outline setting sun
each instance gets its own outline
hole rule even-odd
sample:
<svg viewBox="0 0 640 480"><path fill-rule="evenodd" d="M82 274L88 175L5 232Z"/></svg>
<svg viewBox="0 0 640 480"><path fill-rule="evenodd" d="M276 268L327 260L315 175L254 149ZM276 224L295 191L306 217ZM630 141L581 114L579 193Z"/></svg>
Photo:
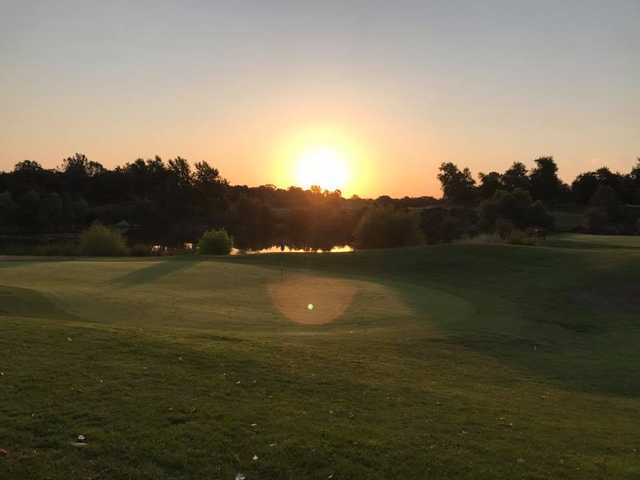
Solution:
<svg viewBox="0 0 640 480"><path fill-rule="evenodd" d="M338 189L343 190L348 181L350 174L345 154L334 148L323 146L307 148L302 152L297 160L296 180L299 186L306 188L317 185L324 189L332 191Z"/></svg>
<svg viewBox="0 0 640 480"><path fill-rule="evenodd" d="M273 184L285 188L295 186L306 189L317 184L321 189L331 191L340 190L345 198L370 189L374 178L373 174L375 158L366 146L361 133L338 123L331 125L320 125L300 127L284 131L274 143L270 154L273 167Z"/></svg>

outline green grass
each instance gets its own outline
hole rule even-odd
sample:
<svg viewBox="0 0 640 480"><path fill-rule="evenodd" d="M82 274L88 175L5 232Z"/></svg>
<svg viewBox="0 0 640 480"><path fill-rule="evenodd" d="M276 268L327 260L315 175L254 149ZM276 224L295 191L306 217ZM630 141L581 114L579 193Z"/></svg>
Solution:
<svg viewBox="0 0 640 480"><path fill-rule="evenodd" d="M640 249L640 235L635 236L615 235L601 235L579 234L566 234L552 235L545 244L552 246L578 248L603 248L607 249L620 248L630 249L631 248L636 248Z"/></svg>
<svg viewBox="0 0 640 480"><path fill-rule="evenodd" d="M0 457L0 478L15 479L232 479L241 471L247 479L598 478L639 478L640 470L639 412L640 408L640 251L625 245L608 248L567 248L580 243L572 238L557 246L456 245L345 254L295 254L218 258L39 261L0 260L0 446L9 453ZM322 325L295 324L286 316L309 319L335 311L343 312L333 322ZM72 446L78 434L87 435L87 446Z"/></svg>

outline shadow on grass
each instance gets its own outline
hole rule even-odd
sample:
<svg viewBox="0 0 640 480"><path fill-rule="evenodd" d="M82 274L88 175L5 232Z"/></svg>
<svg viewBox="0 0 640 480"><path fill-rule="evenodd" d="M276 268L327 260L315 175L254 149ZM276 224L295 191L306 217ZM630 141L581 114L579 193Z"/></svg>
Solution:
<svg viewBox="0 0 640 480"><path fill-rule="evenodd" d="M0 316L28 317L39 318L49 318L71 320L78 318L67 312L49 298L42 293L34 289L13 287L0 285Z"/></svg>
<svg viewBox="0 0 640 480"><path fill-rule="evenodd" d="M640 255L629 249L559 249L494 245L449 245L409 249L366 251L350 254L266 255L236 258L232 261L277 268L298 269L376 281L392 288L419 315L423 312L442 335L438 338L426 335L398 340L399 352L414 359L426 360L435 343L479 353L519 370L526 376L532 374L573 390L636 397L640 396L640 374L636 368L639 358L640 325L637 321L639 309Z"/></svg>
<svg viewBox="0 0 640 480"><path fill-rule="evenodd" d="M200 261L194 258L184 259L179 259L173 258L173 259L157 262L147 267L135 270L112 280L111 284L121 288L154 282L164 277L185 269L189 268Z"/></svg>

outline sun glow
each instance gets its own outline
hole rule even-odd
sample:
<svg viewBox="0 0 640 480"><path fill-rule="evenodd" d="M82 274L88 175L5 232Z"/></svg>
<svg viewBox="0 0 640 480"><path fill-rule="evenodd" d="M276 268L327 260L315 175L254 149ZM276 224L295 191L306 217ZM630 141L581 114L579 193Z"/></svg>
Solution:
<svg viewBox="0 0 640 480"><path fill-rule="evenodd" d="M315 185L327 190L333 191L337 189L343 190L348 183L350 175L346 155L342 152L334 148L325 146L313 146L302 151L297 160L296 178L298 185L305 189Z"/></svg>
<svg viewBox="0 0 640 480"><path fill-rule="evenodd" d="M270 155L274 170L274 184L284 188L295 186L308 189L315 184L324 190L334 191L339 188L345 198L355 194L359 194L370 185L373 171L369 162L371 154L361 141L359 134L346 128L330 127L315 127L313 128L295 129L284 131L274 145Z"/></svg>

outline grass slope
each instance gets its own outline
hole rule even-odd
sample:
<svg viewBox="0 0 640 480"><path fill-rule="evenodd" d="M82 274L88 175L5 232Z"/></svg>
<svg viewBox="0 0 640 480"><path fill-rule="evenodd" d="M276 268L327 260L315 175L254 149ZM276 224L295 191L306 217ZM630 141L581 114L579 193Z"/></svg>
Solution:
<svg viewBox="0 0 640 480"><path fill-rule="evenodd" d="M624 249L635 248L640 249L640 236L606 235L572 234L563 234L553 236L546 242L550 245L555 246L577 248L626 248Z"/></svg>
<svg viewBox="0 0 640 480"><path fill-rule="evenodd" d="M0 261L0 446L9 453L0 457L0 478L21 479L144 479L233 478L240 471L249 479L531 478L639 478L638 412L640 408L639 341L640 251L629 248L586 249L487 245L452 245L390 251L359 252L351 254L271 255L218 259L24 261ZM293 323L305 317L333 321L325 324ZM87 447L71 446L78 434L87 435Z"/></svg>

